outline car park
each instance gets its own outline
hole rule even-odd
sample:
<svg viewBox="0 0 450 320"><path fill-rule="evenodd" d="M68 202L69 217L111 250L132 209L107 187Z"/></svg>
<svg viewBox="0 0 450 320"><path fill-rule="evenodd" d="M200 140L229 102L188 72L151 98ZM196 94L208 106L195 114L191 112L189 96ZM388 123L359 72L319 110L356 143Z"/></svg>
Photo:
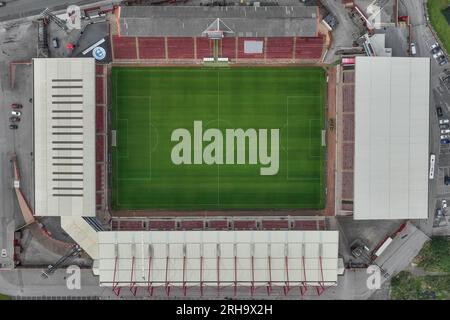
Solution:
<svg viewBox="0 0 450 320"><path fill-rule="evenodd" d="M23 108L22 104L17 103L13 103L12 105L11 103L11 107L14 109L21 109Z"/></svg>
<svg viewBox="0 0 450 320"><path fill-rule="evenodd" d="M9 118L10 122L14 123L15 122L20 122L20 118L16 116L12 116Z"/></svg>
<svg viewBox="0 0 450 320"><path fill-rule="evenodd" d="M439 117L442 117L443 116L443 112L441 107L437 107L436 109L438 118Z"/></svg>
<svg viewBox="0 0 450 320"><path fill-rule="evenodd" d="M9 127L11 129L16 129L19 127L15 124L10 124Z"/></svg>
<svg viewBox="0 0 450 320"><path fill-rule="evenodd" d="M17 116L21 116L21 112L19 111L12 110L11 113L12 115Z"/></svg>

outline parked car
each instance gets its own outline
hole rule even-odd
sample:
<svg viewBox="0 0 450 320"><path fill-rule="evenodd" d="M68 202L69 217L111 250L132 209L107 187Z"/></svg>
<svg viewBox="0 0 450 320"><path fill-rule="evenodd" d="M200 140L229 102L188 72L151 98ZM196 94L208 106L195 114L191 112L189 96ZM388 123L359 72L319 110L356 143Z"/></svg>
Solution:
<svg viewBox="0 0 450 320"><path fill-rule="evenodd" d="M14 103L10 106L14 109L21 109L23 108L22 104L16 103Z"/></svg>
<svg viewBox="0 0 450 320"><path fill-rule="evenodd" d="M1 1L0 3L0 7L2 7L6 5L6 2L5 1Z"/></svg>
<svg viewBox="0 0 450 320"><path fill-rule="evenodd" d="M441 129L441 134L446 134L450 133L450 129L443 129L442 131Z"/></svg>
<svg viewBox="0 0 450 320"><path fill-rule="evenodd" d="M441 205L443 209L447 208L447 202L444 198L444 200L442 200Z"/></svg>
<svg viewBox="0 0 450 320"><path fill-rule="evenodd" d="M442 117L443 115L442 108L440 107L438 107L436 108L437 114L438 117Z"/></svg>
<svg viewBox="0 0 450 320"><path fill-rule="evenodd" d="M441 141L443 139L449 139L450 137L450 135L441 135L440 137Z"/></svg>
<svg viewBox="0 0 450 320"><path fill-rule="evenodd" d="M449 128L449 124L441 124L439 125L440 129L448 129Z"/></svg>
<svg viewBox="0 0 450 320"><path fill-rule="evenodd" d="M440 49L438 52L437 50L437 52L433 54L433 58L436 59L444 54L443 53Z"/></svg>
<svg viewBox="0 0 450 320"><path fill-rule="evenodd" d="M15 122L20 122L20 118L16 116L12 116L9 118L10 122L14 123Z"/></svg>
<svg viewBox="0 0 450 320"><path fill-rule="evenodd" d="M440 119L439 122L440 125L445 124L449 124L450 123L449 119Z"/></svg>
<svg viewBox="0 0 450 320"><path fill-rule="evenodd" d="M450 144L450 139L442 139L441 142L441 144Z"/></svg>
<svg viewBox="0 0 450 320"><path fill-rule="evenodd" d="M446 185L450 185L450 176L445 176L444 179L444 184Z"/></svg>
<svg viewBox="0 0 450 320"><path fill-rule="evenodd" d="M433 54L440 50L440 47L438 43L437 42L433 44L432 44L430 48L432 54Z"/></svg>
<svg viewBox="0 0 450 320"><path fill-rule="evenodd" d="M9 127L9 129L16 129L19 127L15 124L10 124Z"/></svg>
<svg viewBox="0 0 450 320"><path fill-rule="evenodd" d="M411 43L411 55L414 56L415 56L417 52L416 49L415 43Z"/></svg>
<svg viewBox="0 0 450 320"><path fill-rule="evenodd" d="M58 38L56 38L56 37L52 39L52 44L54 48L58 48L59 47L59 43Z"/></svg>
<svg viewBox="0 0 450 320"><path fill-rule="evenodd" d="M439 58L438 61L440 66L442 66L448 63L448 59L444 56L443 56Z"/></svg>
<svg viewBox="0 0 450 320"><path fill-rule="evenodd" d="M19 111L12 110L11 113L12 115L17 116L21 116L21 112Z"/></svg>

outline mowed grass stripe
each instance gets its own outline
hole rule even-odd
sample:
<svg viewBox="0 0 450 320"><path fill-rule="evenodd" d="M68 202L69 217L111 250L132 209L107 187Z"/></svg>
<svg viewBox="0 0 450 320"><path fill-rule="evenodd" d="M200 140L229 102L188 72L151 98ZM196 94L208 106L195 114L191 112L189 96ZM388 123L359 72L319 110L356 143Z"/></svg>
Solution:
<svg viewBox="0 0 450 320"><path fill-rule="evenodd" d="M198 209L319 209L324 207L324 149L321 145L321 132L324 121L324 71L319 68L241 68L219 69L185 68L130 68L114 67L112 73L113 77L113 102L112 125L117 132L118 145L112 149L113 163L113 195L112 204L114 209L148 209L152 208L193 210ZM260 176L261 165L205 165L174 165L171 160L171 150L176 143L170 140L172 131L178 128L187 128L193 136L193 121L203 121L203 132L208 128L219 128L224 134L226 128L280 129L280 160L278 174L271 176ZM151 172L147 171L151 160ZM151 110L148 103L151 98ZM148 119L151 111L151 123Z"/></svg>

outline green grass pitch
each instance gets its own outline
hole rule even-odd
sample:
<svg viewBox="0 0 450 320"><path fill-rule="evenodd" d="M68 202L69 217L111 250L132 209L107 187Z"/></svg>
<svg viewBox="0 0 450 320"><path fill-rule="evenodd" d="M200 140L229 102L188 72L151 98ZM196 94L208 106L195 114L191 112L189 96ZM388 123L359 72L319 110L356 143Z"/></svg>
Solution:
<svg viewBox="0 0 450 320"><path fill-rule="evenodd" d="M112 148L112 206L115 210L138 209L212 210L225 209L320 209L324 207L325 189L325 148L322 144L322 132L324 125L325 70L318 68L276 68L270 67L200 68L152 68L112 67L112 128L116 134L115 144ZM279 129L279 169L276 175L260 175L261 164L187 164L176 165L172 162L171 153L177 142L171 141L171 133L178 128L185 128L193 134L193 121L203 121L203 132L209 128L217 128L225 134L225 129ZM202 142L204 148L209 142Z"/></svg>

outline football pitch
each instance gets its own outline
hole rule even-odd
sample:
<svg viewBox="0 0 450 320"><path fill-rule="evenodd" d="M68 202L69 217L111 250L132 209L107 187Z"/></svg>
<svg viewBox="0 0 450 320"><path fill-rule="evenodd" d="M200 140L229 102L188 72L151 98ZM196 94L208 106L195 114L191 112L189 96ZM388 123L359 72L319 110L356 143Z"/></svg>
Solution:
<svg viewBox="0 0 450 320"><path fill-rule="evenodd" d="M325 199L325 148L324 144L325 102L325 71L320 68L238 67L232 68L112 67L112 206L114 210L141 209L206 210L233 209L323 209Z"/></svg>

